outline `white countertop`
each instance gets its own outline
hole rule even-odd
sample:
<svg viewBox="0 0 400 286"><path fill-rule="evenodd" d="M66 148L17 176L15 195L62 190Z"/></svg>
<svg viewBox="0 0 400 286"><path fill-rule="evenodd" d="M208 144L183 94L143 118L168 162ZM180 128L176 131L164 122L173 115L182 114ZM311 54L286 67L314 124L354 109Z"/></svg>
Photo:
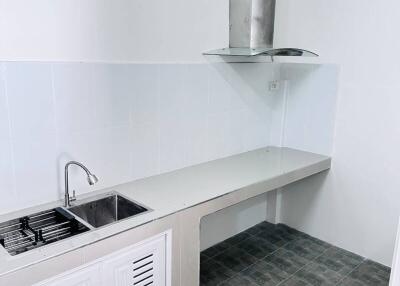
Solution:
<svg viewBox="0 0 400 286"><path fill-rule="evenodd" d="M153 211L85 233L14 256L10 256L4 249L0 247L0 276L49 258L62 254L130 229L219 197L255 184L278 179L281 187L295 180L301 179L330 168L330 157L287 148L268 147L182 169L175 171L127 183L78 197L78 199L87 197L102 193L113 191L119 192L126 197L150 207ZM60 201L0 216L0 222L62 205Z"/></svg>

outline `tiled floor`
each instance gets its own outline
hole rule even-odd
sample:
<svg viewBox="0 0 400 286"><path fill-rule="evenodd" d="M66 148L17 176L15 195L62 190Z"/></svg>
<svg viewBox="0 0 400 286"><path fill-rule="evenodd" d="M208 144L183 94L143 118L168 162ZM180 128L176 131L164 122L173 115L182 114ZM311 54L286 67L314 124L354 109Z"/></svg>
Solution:
<svg viewBox="0 0 400 286"><path fill-rule="evenodd" d="M201 257L201 270L200 285L214 286L219 285L224 286L247 285L252 286L261 285L268 286L272 285L287 286L322 286L326 285L351 286L387 286L389 281L390 268L384 266L329 244L281 224L275 225L263 222L202 252Z"/></svg>

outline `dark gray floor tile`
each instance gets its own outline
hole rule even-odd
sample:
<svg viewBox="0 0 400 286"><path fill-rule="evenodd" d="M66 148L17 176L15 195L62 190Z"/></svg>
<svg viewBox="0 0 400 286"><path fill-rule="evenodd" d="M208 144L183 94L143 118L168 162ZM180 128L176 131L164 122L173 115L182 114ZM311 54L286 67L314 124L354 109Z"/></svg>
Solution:
<svg viewBox="0 0 400 286"><path fill-rule="evenodd" d="M289 277L289 274L272 265L267 263L263 261L258 261L258 262L241 272L241 274L258 285L269 286L275 286Z"/></svg>
<svg viewBox="0 0 400 286"><path fill-rule="evenodd" d="M231 248L224 252L214 257L213 259L228 268L235 272L239 272L243 270L253 264L257 261L257 258L251 255L245 251L240 249L236 247L231 247Z"/></svg>
<svg viewBox="0 0 400 286"><path fill-rule="evenodd" d="M267 222L263 222L201 253L201 285L208 286L220 285L224 286L247 285L251 286L262 285L267 286L271 285L288 286L327 286L331 285L348 286L387 286L390 275L390 268L381 265L339 248L282 224L275 225Z"/></svg>
<svg viewBox="0 0 400 286"><path fill-rule="evenodd" d="M259 223L261 224L258 224L244 231L247 233L251 235L254 235L262 231L263 227L262 226L263 223Z"/></svg>
<svg viewBox="0 0 400 286"><path fill-rule="evenodd" d="M211 258L207 256L202 253L200 253L200 261L201 263L206 261L207 260Z"/></svg>
<svg viewBox="0 0 400 286"><path fill-rule="evenodd" d="M307 265L294 274L294 276L314 286L331 286L335 285L342 280L345 276L334 271L323 265L313 262Z"/></svg>
<svg viewBox="0 0 400 286"><path fill-rule="evenodd" d="M276 232L271 232L268 230L262 230L262 231L254 235L256 237L261 238L278 247L282 247L283 246L287 243L294 240L296 238L295 237L289 234L281 232L283 233L279 234Z"/></svg>
<svg viewBox="0 0 400 286"><path fill-rule="evenodd" d="M260 227L264 230L268 230L268 229L273 231L274 230L276 229L277 225L277 224L270 223L270 222L265 221L261 223L260 222Z"/></svg>
<svg viewBox="0 0 400 286"><path fill-rule="evenodd" d="M308 263L310 262L310 261L300 256L299 256L292 252L282 248L280 248L272 254L262 259L266 262L281 270L286 272L290 274L293 274Z"/></svg>
<svg viewBox="0 0 400 286"><path fill-rule="evenodd" d="M242 241L252 236L250 234L245 232L242 232L224 241L223 243L225 243L231 246L235 246L236 245Z"/></svg>
<svg viewBox="0 0 400 286"><path fill-rule="evenodd" d="M339 285L344 286L350 285L353 286L363 285L364 286L386 286L389 284L390 274L390 268L387 267L369 260L365 261L358 267L347 276Z"/></svg>
<svg viewBox="0 0 400 286"><path fill-rule="evenodd" d="M346 277L346 278L336 285L341 286L366 286L366 284L357 280Z"/></svg>
<svg viewBox="0 0 400 286"><path fill-rule="evenodd" d="M349 273L364 261L364 258L362 257L347 251L336 247L332 247L327 250L320 256L314 261L325 266L329 269L345 275Z"/></svg>
<svg viewBox="0 0 400 286"><path fill-rule="evenodd" d="M292 277L278 285L281 286L310 286L312 285L303 280L297 277Z"/></svg>
<svg viewBox="0 0 400 286"><path fill-rule="evenodd" d="M306 233L304 238L309 240L315 243L316 244L320 245L327 248L334 246L326 242L311 236L307 234Z"/></svg>
<svg viewBox="0 0 400 286"><path fill-rule="evenodd" d="M277 226L274 224L264 221L246 230L245 232L251 234L251 235L255 235L258 233L262 232L262 231L271 233L275 231Z"/></svg>
<svg viewBox="0 0 400 286"><path fill-rule="evenodd" d="M276 227L275 233L276 233L282 236L287 237L289 236L291 238L299 238L306 237L307 235L301 232L287 226L283 224L277 224Z"/></svg>
<svg viewBox="0 0 400 286"><path fill-rule="evenodd" d="M224 251L228 249L231 245L223 241L201 252L202 255L211 258Z"/></svg>
<svg viewBox="0 0 400 286"><path fill-rule="evenodd" d="M368 259L369 260L365 260L363 264L367 266L365 267L369 267L377 271L380 275L384 275L386 278L386 276L390 276L391 270L391 268L383 265L381 264Z"/></svg>
<svg viewBox="0 0 400 286"><path fill-rule="evenodd" d="M304 238L308 237L308 235L295 229L288 226L284 224L279 224L278 223L277 228L282 230L293 236L297 238Z"/></svg>
<svg viewBox="0 0 400 286"><path fill-rule="evenodd" d="M226 267L218 263L212 259L210 259L205 262L201 263L200 268L200 284L206 286L218 285L220 282L224 281L229 278L233 277L235 274L233 271Z"/></svg>
<svg viewBox="0 0 400 286"><path fill-rule="evenodd" d="M310 260L314 259L322 254L328 249L328 245L322 245L312 240L308 239L301 238L290 242L284 246L284 248L291 251L300 256Z"/></svg>
<svg viewBox="0 0 400 286"><path fill-rule="evenodd" d="M302 238L306 235L301 233L282 224L275 225L268 223L263 223L258 232L253 234L255 236L266 240L272 244L276 245L277 247L281 247L291 241Z"/></svg>
<svg viewBox="0 0 400 286"><path fill-rule="evenodd" d="M239 274L239 275L236 276L225 281L220 284L217 285L219 286L258 286L257 284L245 277Z"/></svg>
<svg viewBox="0 0 400 286"><path fill-rule="evenodd" d="M247 239L242 241L236 245L236 247L245 251L255 257L260 259L270 254L274 251L278 249L275 245L272 244L263 239L256 237L252 236Z"/></svg>

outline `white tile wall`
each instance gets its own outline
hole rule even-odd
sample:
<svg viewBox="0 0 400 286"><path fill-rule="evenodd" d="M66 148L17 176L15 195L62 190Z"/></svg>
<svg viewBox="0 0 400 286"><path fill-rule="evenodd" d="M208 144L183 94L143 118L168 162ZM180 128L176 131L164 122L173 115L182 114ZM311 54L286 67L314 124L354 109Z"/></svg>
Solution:
<svg viewBox="0 0 400 286"><path fill-rule="evenodd" d="M23 63L7 64L6 74L8 99L11 119L11 126L14 139L18 140L18 136L38 136L55 132L54 102L53 100L52 85L51 66L44 64Z"/></svg>
<svg viewBox="0 0 400 286"><path fill-rule="evenodd" d="M3 199L0 200L0 209L4 212L11 211L15 207L16 199L16 195L14 183L14 169L12 157L13 153L12 152L9 121L8 102L6 96L6 88L4 76L4 70L5 66L2 64L0 64L0 70L1 74L0 79L0 159L0 192Z"/></svg>
<svg viewBox="0 0 400 286"><path fill-rule="evenodd" d="M287 108L286 113L284 143L287 146L321 154L332 155L335 117L337 101L338 75L338 68L334 65L301 65L286 64L282 66L282 77L288 81L287 88Z"/></svg>
<svg viewBox="0 0 400 286"><path fill-rule="evenodd" d="M56 191L52 194L48 194L47 190L52 189L57 190L57 184L56 178L57 170L56 159L57 153L57 147L52 87L51 66L44 64L20 63L6 64L5 74L6 84L6 93L10 117L11 139L13 153L14 179L18 204L27 205L37 204L44 201L42 199L47 197L52 200L56 197Z"/></svg>
<svg viewBox="0 0 400 286"><path fill-rule="evenodd" d="M93 82L93 74L94 66L90 64L56 64L53 66L55 107L57 122L57 126L61 133L96 128L101 128L101 123L96 116L96 112L97 98L94 93Z"/></svg>
<svg viewBox="0 0 400 286"><path fill-rule="evenodd" d="M229 64L94 64L72 63L17 63L9 62L1 64L0 99L0 194L2 198L0 205L0 214L11 210L62 198L63 186L63 166L69 160L79 160L88 166L101 180L93 187L88 186L80 169L71 169L71 185L79 193L110 186L261 147L268 145L270 138L270 126L273 104L271 99L277 95L268 91L268 81L279 76L279 66L267 64Z"/></svg>

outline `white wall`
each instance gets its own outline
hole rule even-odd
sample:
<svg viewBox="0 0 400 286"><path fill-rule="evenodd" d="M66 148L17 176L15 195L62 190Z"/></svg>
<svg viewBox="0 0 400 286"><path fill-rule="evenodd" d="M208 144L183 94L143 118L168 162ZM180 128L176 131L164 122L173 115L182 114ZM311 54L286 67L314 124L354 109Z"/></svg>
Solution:
<svg viewBox="0 0 400 286"><path fill-rule="evenodd" d="M266 203L266 196L265 194L247 200L238 204L209 215L205 217L201 220L200 247L201 250L207 249L215 244L235 235L251 227L260 222L265 221L267 204Z"/></svg>
<svg viewBox="0 0 400 286"><path fill-rule="evenodd" d="M224 0L87 0L60 0L56 1L48 0L27 1L23 0L0 0L0 60L84 61L151 62L204 62L201 52L224 46L228 43L228 1Z"/></svg>
<svg viewBox="0 0 400 286"><path fill-rule="evenodd" d="M322 61L336 63L340 66L339 83L339 98L333 147L333 165L329 175L323 175L292 186L283 192L282 215L283 222L338 245L387 265L391 264L398 218L400 214L400 179L397 168L400 157L400 115L398 108L400 101L400 83L398 79L400 75L400 55L396 52L400 46L400 40L395 30L400 24L398 13L400 6L398 1L385 1L376 5L359 0L352 1L282 0L279 3L279 15L286 15L285 21L280 21L277 26L277 42L281 45L296 45L318 51L322 56Z"/></svg>
<svg viewBox="0 0 400 286"><path fill-rule="evenodd" d="M1 63L0 104L0 187L1 192L0 213L59 198L62 191L62 165L68 159L82 160L101 178L100 183L94 188L100 188L219 157L270 144L280 144L284 138L298 138L282 131L286 125L296 127L296 121L285 121L285 110L296 106L285 105L283 99L295 84L290 85L285 96L282 92L268 93L268 81L280 79L280 66L250 64L200 66L184 65L159 65L163 63L177 63L207 62L201 53L207 50L226 46L228 42L228 0L70 0L50 1L0 0L0 61L24 61L20 64L12 63ZM319 11L307 6L311 1L300 1L311 10L302 10L285 0L279 0L277 26L277 43L287 43L319 51L324 55L330 55L332 43L340 43L341 35L325 33L323 23L332 18L323 14L317 23L302 20L304 15L313 12L311 19L328 11L318 3ZM154 65L108 65L68 64L68 62L129 62L154 63ZM72 172L73 185L80 192L89 190L81 174ZM236 213L256 223L263 218L256 212L243 213L244 207ZM290 143L308 149L312 139ZM311 139L325 125L314 125ZM321 113L315 112L308 120L314 119ZM339 29L332 23L327 28ZM38 61L32 65L25 61ZM219 239L231 233L227 231ZM307 103L314 100L309 96ZM318 38L313 36L319 30Z"/></svg>
<svg viewBox="0 0 400 286"><path fill-rule="evenodd" d="M0 204L1 213L62 197L63 185L62 165L67 159L83 160L101 179L96 189L138 178L267 145L271 136L270 127L273 104L279 97L266 98L268 79L279 80L278 66L243 65L235 72L234 65L190 66L161 66L162 63L208 63L201 53L214 48L226 46L228 42L228 0L196 0L94 0L28 1L0 0L0 61L23 61L23 65L2 63L2 81L0 85L0 187L2 197L7 197ZM155 65L119 67L61 64L57 62L150 63ZM73 185L79 193L89 190L81 174L72 172ZM252 209L241 208L240 213L250 218L258 215ZM241 69L249 71L252 77L239 74ZM37 65L25 64L28 60L42 63ZM233 79L238 75L245 78L237 82ZM121 75L129 79L117 79ZM254 220L255 225L262 217ZM9 87L13 83L16 88Z"/></svg>
<svg viewBox="0 0 400 286"><path fill-rule="evenodd" d="M292 64L277 64L275 69L266 70L264 66L271 66L271 64L231 64L227 65L220 65L220 74L227 74L227 68L231 74L228 83L242 94L253 94L246 97L246 102L256 107L261 94L268 90L269 81L273 78L279 79L280 91L270 92L266 99L269 107L267 120L263 124L269 123L269 144L278 146L283 145L307 151L316 152L322 154L331 154L336 108L338 72L338 67L334 65ZM201 226L202 234L201 238L202 250L254 225L266 219L266 196L264 195L250 200L208 216L203 219ZM300 208L299 213L302 213L302 203L295 206ZM316 188L310 188L310 193L314 195ZM280 215L286 215L286 210L282 214L278 214L278 221ZM244 136L247 131L243 129L241 132Z"/></svg>
<svg viewBox="0 0 400 286"><path fill-rule="evenodd" d="M165 172L265 146L269 144L270 114L269 98L275 94L265 90L257 94L253 90L251 82L240 82L241 92L229 84L232 65L225 69L226 64L174 64L148 65L128 64L30 63L5 63L1 65L0 98L0 140L2 156L0 172L1 184L1 213L62 198L63 190L63 167L67 160L78 160L85 164L101 179L94 188L88 186L82 171L75 169L71 174L71 185L79 193L107 187L132 180ZM273 78L280 74L277 65L255 64L260 72ZM241 64L244 69L250 64Z"/></svg>
<svg viewBox="0 0 400 286"><path fill-rule="evenodd" d="M337 92L339 71L337 65L327 64L323 65L305 64L282 64L281 80L286 82L286 95L282 140L282 145L302 150L328 155L332 154L335 120L337 101Z"/></svg>

